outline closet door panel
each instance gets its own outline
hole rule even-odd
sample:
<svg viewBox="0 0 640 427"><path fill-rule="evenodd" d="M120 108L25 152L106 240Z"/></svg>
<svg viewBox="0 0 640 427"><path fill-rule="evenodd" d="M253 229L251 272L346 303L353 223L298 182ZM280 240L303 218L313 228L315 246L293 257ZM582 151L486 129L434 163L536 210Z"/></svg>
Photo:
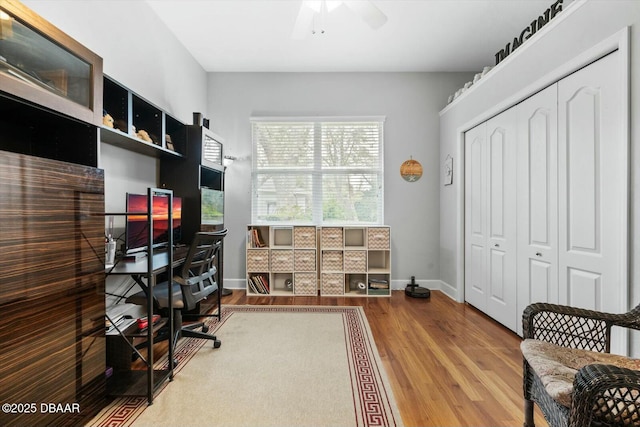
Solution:
<svg viewBox="0 0 640 427"><path fill-rule="evenodd" d="M465 300L483 311L486 311L486 284L487 278L486 265L487 261L486 250L487 238L486 213L486 175L484 171L486 162L486 122L468 131L465 135Z"/></svg>
<svg viewBox="0 0 640 427"><path fill-rule="evenodd" d="M567 219L567 250L574 254L586 254L602 255L600 217L602 210L599 184L602 180L599 162L601 149L601 143L598 129L600 112L599 97L599 89L590 87L582 87L577 90L570 99L564 100L564 104L567 123L565 129L566 145L565 154L566 173Z"/></svg>
<svg viewBox="0 0 640 427"><path fill-rule="evenodd" d="M529 301L534 302L548 302L552 301L554 297L557 297L557 263L545 261L539 261L535 259L528 259L529 263L527 273L525 277L530 285L527 294Z"/></svg>
<svg viewBox="0 0 640 427"><path fill-rule="evenodd" d="M518 154L517 191L518 253L517 269L518 283L518 313L522 313L528 304L535 302L558 302L557 236L558 232L557 201L557 85L554 84L524 101L516 107L518 134L517 140ZM522 325L518 323L518 332L522 334Z"/></svg>
<svg viewBox="0 0 640 427"><path fill-rule="evenodd" d="M487 314L513 330L517 328L516 281L516 163L516 111L512 108L487 121L488 155L488 172L487 176L488 202L487 222L488 234L488 287Z"/></svg>
<svg viewBox="0 0 640 427"><path fill-rule="evenodd" d="M567 268L567 277L569 293L569 298L574 306L585 307L595 307L600 305L600 296L602 292L602 275L597 273L571 268Z"/></svg>
<svg viewBox="0 0 640 427"><path fill-rule="evenodd" d="M559 128L559 216L562 221L559 242L559 271L560 302L574 306L612 312L624 312L627 308L627 248L628 170L627 165L628 147L622 114L624 102L620 80L620 53L616 51L558 82ZM614 352L625 352L626 338L619 331L614 334Z"/></svg>

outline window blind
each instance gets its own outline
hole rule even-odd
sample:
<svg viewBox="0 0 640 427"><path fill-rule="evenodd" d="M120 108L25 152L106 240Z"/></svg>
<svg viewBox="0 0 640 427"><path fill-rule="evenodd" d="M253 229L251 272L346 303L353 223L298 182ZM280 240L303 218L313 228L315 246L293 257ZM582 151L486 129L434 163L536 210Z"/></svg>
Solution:
<svg viewBox="0 0 640 427"><path fill-rule="evenodd" d="M333 223L350 224L383 224L383 118L370 118L359 120L328 118L282 119L263 119L253 118L252 123L253 155L252 170L252 224L290 222L322 225Z"/></svg>

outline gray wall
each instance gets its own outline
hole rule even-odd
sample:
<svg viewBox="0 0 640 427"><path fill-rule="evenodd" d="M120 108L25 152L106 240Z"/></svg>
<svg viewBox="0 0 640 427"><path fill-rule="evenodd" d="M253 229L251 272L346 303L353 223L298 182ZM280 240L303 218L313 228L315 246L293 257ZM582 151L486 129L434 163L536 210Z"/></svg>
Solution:
<svg viewBox="0 0 640 427"><path fill-rule="evenodd" d="M472 77L467 73L210 73L208 82L211 129L225 139L224 153L240 158L226 170L226 212L225 221L229 231L225 244L225 287L245 287L245 230L251 219L251 130L249 119L253 116L385 116L384 154L385 188L384 222L392 228L392 286L403 287L413 274L419 282L435 287L439 286L439 218L438 211L440 183L438 111L445 106L448 96ZM422 178L414 183L404 182L399 173L400 164L411 156L422 164L424 171Z"/></svg>
<svg viewBox="0 0 640 427"><path fill-rule="evenodd" d="M182 121L190 124L192 111L200 111L211 120L211 128L226 140L225 153L241 157L227 171L226 221L230 230L225 257L225 287L244 287L244 230L250 219L250 156L251 150L249 118L254 115L385 115L385 223L392 227L392 272L397 286L403 286L412 274L424 284L439 286L439 182L440 168L438 156L439 127L438 113L446 104L447 97L470 78L470 74L386 73L303 73L299 74L265 73L206 73L143 1L61 0L42 1L24 0L26 5L104 58L105 73ZM128 191L141 192L148 186L157 185L157 160L119 148L102 145L100 166L105 169L106 211L124 210L124 194ZM423 164L424 175L417 183L407 183L399 176L399 166L411 156Z"/></svg>
<svg viewBox="0 0 640 427"><path fill-rule="evenodd" d="M207 80L206 73L144 1L129 1L123 2L94 0L74 1L42 1L26 0L22 3L102 57L104 73L181 121L191 123L193 111L200 111L206 114L207 98L206 90ZM105 212L123 212L125 208L125 192L145 193L147 188L158 186L158 159L113 146L101 144L99 166L105 170ZM107 291L117 294L125 292L132 280L121 276L107 278ZM124 217L115 217L116 236L124 231ZM115 300L108 297L107 307Z"/></svg>
<svg viewBox="0 0 640 427"><path fill-rule="evenodd" d="M207 100L206 88L207 82L206 73L144 1L133 1L119 2L99 0L54 0L48 1L24 0L24 4L99 55L103 58L104 73L185 123L191 123L193 111L200 111L206 114ZM156 159L114 147L102 145L100 165L105 171L106 211L124 211L126 191L144 192L148 186L157 186Z"/></svg>

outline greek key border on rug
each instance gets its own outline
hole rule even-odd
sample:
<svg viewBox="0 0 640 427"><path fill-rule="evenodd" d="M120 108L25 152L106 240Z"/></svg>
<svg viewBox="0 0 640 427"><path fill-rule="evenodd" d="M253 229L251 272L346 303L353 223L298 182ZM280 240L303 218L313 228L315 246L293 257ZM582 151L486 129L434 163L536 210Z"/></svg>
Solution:
<svg viewBox="0 0 640 427"><path fill-rule="evenodd" d="M205 322L214 334L234 313L245 312L318 313L342 313L345 332L345 342L351 379L355 416L354 425L359 427L394 426L403 425L398 413L395 413L392 394L386 379L363 309L358 306L274 306L241 305L243 306L222 306L222 320L213 317L207 318ZM126 427L135 421L147 407L147 397L118 397L99 413L87 426L94 427ZM173 352L178 364L174 370L176 375L206 342L195 338L183 338ZM166 356L156 363L156 369L168 369L168 360ZM156 393L161 393L168 381Z"/></svg>

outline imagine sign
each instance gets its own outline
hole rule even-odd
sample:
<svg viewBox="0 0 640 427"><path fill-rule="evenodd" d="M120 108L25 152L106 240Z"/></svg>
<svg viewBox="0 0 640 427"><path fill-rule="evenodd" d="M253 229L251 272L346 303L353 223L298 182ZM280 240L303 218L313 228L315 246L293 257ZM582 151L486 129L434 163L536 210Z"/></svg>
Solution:
<svg viewBox="0 0 640 427"><path fill-rule="evenodd" d="M536 19L527 27L522 30L519 36L513 38L512 42L507 43L504 49L502 49L495 54L496 65L506 58L511 53L514 51L528 39L545 25L559 13L562 11L562 5L564 0L558 0L553 4L541 15Z"/></svg>

